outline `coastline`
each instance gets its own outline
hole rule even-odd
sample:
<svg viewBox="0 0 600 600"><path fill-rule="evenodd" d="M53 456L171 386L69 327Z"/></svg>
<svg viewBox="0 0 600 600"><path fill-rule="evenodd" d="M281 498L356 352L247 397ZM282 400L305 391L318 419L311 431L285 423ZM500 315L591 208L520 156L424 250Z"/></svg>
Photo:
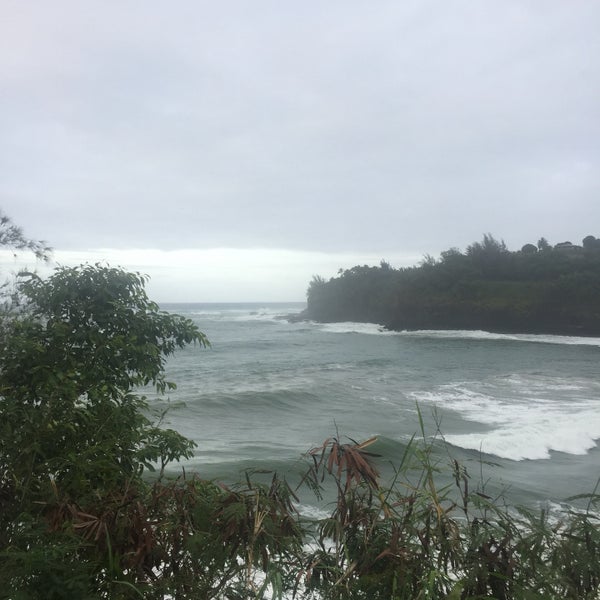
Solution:
<svg viewBox="0 0 600 600"><path fill-rule="evenodd" d="M310 313L309 308L300 312L283 315L278 318L293 323L303 322L332 323L352 322L363 323L368 323L380 326L389 331L398 332L424 331L428 330L435 331L484 331L490 333L510 335L552 335L570 337L586 337L591 338L600 337L600 325L587 329L579 325L557 324L551 324L547 322L534 323L530 322L519 326L507 326L491 323L487 320L467 321L458 318L450 323L446 320L439 319L412 319L408 318L391 320L371 320L358 317L350 318L321 318Z"/></svg>

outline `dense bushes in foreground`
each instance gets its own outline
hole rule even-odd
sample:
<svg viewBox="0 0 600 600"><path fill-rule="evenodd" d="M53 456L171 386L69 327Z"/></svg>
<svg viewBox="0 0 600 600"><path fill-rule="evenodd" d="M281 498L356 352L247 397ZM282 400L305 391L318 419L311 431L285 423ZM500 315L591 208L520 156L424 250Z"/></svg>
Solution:
<svg viewBox="0 0 600 600"><path fill-rule="evenodd" d="M12 599L235 599L269 597L345 599L491 598L508 599L597 598L600 587L600 532L594 508L599 496L590 494L587 510L573 511L554 520L544 511L513 510L497 504L470 480L468 473L456 461L434 458L433 445L412 440L391 484L382 486L369 441L360 443L333 438L308 453L306 473L299 486L320 494L324 486L336 490L328 518L312 520L299 514L298 488L276 475L250 475L237 486L226 486L188 474L171 480L164 471L168 464L191 455L194 443L160 425L160 414L154 420L140 391L151 384L163 393L173 386L164 377L164 359L186 343L208 344L206 339L190 320L160 311L145 295L143 277L102 266L58 269L48 280L26 275L19 287L20 306L4 313L0 323L0 596ZM439 488L438 471L448 468L455 484Z"/></svg>

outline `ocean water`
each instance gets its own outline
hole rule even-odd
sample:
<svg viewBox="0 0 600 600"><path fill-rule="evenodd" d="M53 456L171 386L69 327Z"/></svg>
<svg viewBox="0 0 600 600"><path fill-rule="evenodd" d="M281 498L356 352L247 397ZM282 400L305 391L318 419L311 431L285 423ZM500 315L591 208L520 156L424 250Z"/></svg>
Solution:
<svg viewBox="0 0 600 600"><path fill-rule="evenodd" d="M188 347L170 359L167 366L168 377L179 386L170 396L167 424L198 443L194 457L184 464L187 471L226 481L238 480L246 468L277 470L292 480L299 478L307 465L302 455L331 436L361 440L377 436L373 450L382 456L376 460L384 476L392 474L391 464L398 464L413 434L420 438L419 412L428 440L436 439L436 458L442 466L455 458L467 465L472 484L515 504L562 503L572 495L593 491L600 474L600 338L582 338L542 335L505 335L474 331L438 331L388 332L373 324L347 323L323 324L309 322L289 323L280 316L300 311L302 304L175 304L161 307L192 318L211 340L211 348ZM152 400L160 409L165 401Z"/></svg>

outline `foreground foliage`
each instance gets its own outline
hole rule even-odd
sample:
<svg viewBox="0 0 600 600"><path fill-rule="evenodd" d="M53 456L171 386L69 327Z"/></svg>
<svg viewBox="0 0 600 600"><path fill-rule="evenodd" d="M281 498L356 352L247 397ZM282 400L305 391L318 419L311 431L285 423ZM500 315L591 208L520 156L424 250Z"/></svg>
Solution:
<svg viewBox="0 0 600 600"><path fill-rule="evenodd" d="M328 518L312 520L298 514L298 492L276 474L250 474L237 486L226 486L194 476L167 477L165 469L171 462L192 456L194 443L160 425L160 414L154 418L142 393L150 384L163 394L175 385L165 380L165 359L186 344L208 345L206 337L187 319L160 311L146 296L143 276L101 266L58 269L47 281L30 274L19 285L19 309L3 316L0 326L0 594L10 599L225 599L284 597L340 599L597 598L600 585L600 532L593 508L598 497L591 493L587 510L570 512L557 521L543 511L512 510L497 504L472 482L464 468L449 457L435 453L435 443L413 440L396 466L395 480L382 485L372 439L362 443L331 438L307 454L307 471L298 488L335 496ZM439 470L448 469L454 484L440 488Z"/></svg>
<svg viewBox="0 0 600 600"><path fill-rule="evenodd" d="M372 442L342 444L337 438L312 451L314 463L308 474L315 484L327 476L332 478L338 491L336 504L330 517L319 522L313 552L305 560L306 589L315 592L314 598L349 599L418 599L433 598L464 599L485 598L512 599L597 598L600 590L600 536L598 516L590 510L599 499L596 494L584 495L588 502L587 509L562 514L560 520L543 511L537 512L522 508L512 509L497 503L478 488L470 489L470 478L463 466L450 458L445 469L453 474L453 484L440 488L436 483L444 466L439 457L434 459L434 444L411 442L390 486L381 487L373 462L374 456L364 449Z"/></svg>

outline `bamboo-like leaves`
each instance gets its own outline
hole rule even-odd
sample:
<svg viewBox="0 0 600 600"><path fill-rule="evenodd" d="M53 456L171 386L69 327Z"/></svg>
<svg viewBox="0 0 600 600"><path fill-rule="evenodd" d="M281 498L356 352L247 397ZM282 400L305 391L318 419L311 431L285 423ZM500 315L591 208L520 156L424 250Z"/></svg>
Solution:
<svg viewBox="0 0 600 600"><path fill-rule="evenodd" d="M348 491L353 483L359 484L363 483L375 490L379 488L379 472L370 459L379 455L364 450L376 441L377 437L373 437L359 444L353 440L351 444L347 443L343 444L336 438L328 438L321 446L310 449L309 454L313 460L313 467L315 476L321 471L321 481L323 481L325 471L334 476L338 482L344 481L343 485L344 491Z"/></svg>

